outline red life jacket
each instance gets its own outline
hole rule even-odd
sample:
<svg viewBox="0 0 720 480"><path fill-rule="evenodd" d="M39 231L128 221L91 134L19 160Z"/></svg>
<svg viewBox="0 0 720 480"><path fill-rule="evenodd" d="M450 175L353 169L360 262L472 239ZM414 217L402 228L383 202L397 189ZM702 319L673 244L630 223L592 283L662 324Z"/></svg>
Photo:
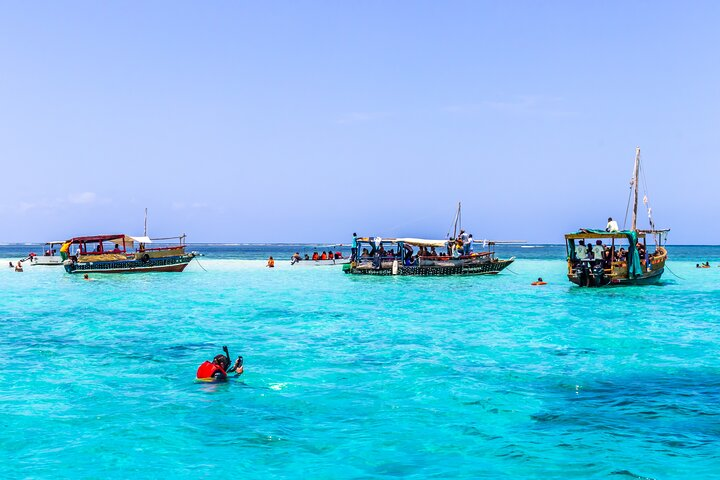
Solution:
<svg viewBox="0 0 720 480"><path fill-rule="evenodd" d="M214 378L221 379L225 379L227 375L223 368L219 365L213 363L209 361L204 361L199 367L195 376L199 379L210 379Z"/></svg>

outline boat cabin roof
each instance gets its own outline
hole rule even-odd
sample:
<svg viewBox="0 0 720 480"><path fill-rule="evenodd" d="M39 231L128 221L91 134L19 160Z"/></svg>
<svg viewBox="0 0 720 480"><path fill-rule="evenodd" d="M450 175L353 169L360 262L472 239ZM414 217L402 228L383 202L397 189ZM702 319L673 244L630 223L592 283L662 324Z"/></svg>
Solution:
<svg viewBox="0 0 720 480"><path fill-rule="evenodd" d="M365 237L359 237L357 242L372 243L378 238L380 238L381 243L389 243L393 244L402 243L413 246L420 247L420 246L427 247L436 247L443 248L448 245L449 240L436 240L432 239L410 238L405 237L401 238ZM496 243L494 242L488 242L488 244L493 245Z"/></svg>
<svg viewBox="0 0 720 480"><path fill-rule="evenodd" d="M86 243L103 242L105 241L113 243L130 243L134 242L143 243L152 243L151 239L147 237L135 237L122 234L116 234L112 235L100 235L79 237L75 237L68 241L71 243Z"/></svg>
<svg viewBox="0 0 720 480"><path fill-rule="evenodd" d="M577 239L589 239L612 238L627 239L632 232L633 231L627 230L623 231L607 232L599 230L587 229L580 229L578 232L566 234L565 237L566 240ZM637 238L644 238L649 234L666 234L670 229L658 229L656 230L636 230Z"/></svg>

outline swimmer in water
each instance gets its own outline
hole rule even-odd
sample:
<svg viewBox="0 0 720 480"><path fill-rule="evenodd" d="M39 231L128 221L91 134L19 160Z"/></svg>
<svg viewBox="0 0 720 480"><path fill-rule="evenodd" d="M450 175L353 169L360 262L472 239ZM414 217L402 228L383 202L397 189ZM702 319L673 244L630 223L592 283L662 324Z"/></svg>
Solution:
<svg viewBox="0 0 720 480"><path fill-rule="evenodd" d="M227 345L223 346L224 355L220 354L215 356L212 362L208 361L203 362L199 367L196 375L197 379L204 380L215 381L215 382L227 380L227 373L231 373L233 372L239 375L243 373L243 359L240 355L231 369L230 367L230 357Z"/></svg>

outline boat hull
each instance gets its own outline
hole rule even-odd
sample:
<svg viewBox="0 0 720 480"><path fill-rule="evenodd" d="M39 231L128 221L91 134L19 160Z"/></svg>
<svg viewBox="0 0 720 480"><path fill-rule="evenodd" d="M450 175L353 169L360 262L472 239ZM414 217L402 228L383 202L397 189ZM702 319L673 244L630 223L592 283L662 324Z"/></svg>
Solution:
<svg viewBox="0 0 720 480"><path fill-rule="evenodd" d="M405 276L458 276L481 275L494 275L499 273L514 262L514 258L505 260L501 259L470 265L426 266L398 266L396 275ZM349 266L349 268L344 268L345 273L349 274L366 275L393 275L393 269L384 267L376 269L370 268L360 268Z"/></svg>
<svg viewBox="0 0 720 480"><path fill-rule="evenodd" d="M650 285L655 284L659 282L664 271L664 266L652 272L633 278L613 278L607 277L596 284L592 279L589 283L584 279L573 274L568 274L568 280L576 285L583 287L588 287L625 286Z"/></svg>
<svg viewBox="0 0 720 480"><path fill-rule="evenodd" d="M34 256L30 261L31 266L62 266L63 262L62 258L58 256Z"/></svg>
<svg viewBox="0 0 720 480"><path fill-rule="evenodd" d="M153 272L182 272L194 257L194 255L185 254L187 255L169 257L151 258L146 261L138 260L101 261L97 262L75 262L68 260L63 264L67 273L75 274L80 273L130 273Z"/></svg>

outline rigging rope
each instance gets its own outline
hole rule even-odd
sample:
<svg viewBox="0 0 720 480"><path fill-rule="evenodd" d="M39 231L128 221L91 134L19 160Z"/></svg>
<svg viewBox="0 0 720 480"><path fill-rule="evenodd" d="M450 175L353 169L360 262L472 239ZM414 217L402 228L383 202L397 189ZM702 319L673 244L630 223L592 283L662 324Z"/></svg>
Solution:
<svg viewBox="0 0 720 480"><path fill-rule="evenodd" d="M632 198L633 188L633 181L631 181L630 184L628 199L627 203L625 216L623 224L623 230L626 230L627 219L629 210L630 203Z"/></svg>
<svg viewBox="0 0 720 480"><path fill-rule="evenodd" d="M672 271L666 264L664 267L664 268L668 270L671 274L678 278L678 279L685 280L684 278L679 276Z"/></svg>
<svg viewBox="0 0 720 480"><path fill-rule="evenodd" d="M206 272L208 271L200 264L200 263L197 259L197 257L194 257L194 258L199 266Z"/></svg>

